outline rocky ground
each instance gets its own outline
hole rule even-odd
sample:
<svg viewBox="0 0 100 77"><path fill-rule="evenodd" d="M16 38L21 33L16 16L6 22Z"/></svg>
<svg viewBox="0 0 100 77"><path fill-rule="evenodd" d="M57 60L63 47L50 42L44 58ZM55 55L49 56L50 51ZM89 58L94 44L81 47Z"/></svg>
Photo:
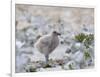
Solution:
<svg viewBox="0 0 100 77"><path fill-rule="evenodd" d="M16 72L18 73L29 72L48 71L52 71L71 70L79 69L92 68L94 65L94 10L91 8L68 8L50 7L26 5L16 5L16 45L16 64ZM59 45L50 55L48 64L46 64L45 60L44 55L39 52L34 46L35 42L39 39L38 38L51 32L52 30L56 30L60 32L61 34L62 35L58 38L60 39Z"/></svg>

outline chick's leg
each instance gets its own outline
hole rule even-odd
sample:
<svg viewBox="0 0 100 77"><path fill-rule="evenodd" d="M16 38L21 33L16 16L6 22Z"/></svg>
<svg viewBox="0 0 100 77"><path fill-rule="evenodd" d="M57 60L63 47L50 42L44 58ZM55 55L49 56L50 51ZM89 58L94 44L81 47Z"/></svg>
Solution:
<svg viewBox="0 0 100 77"><path fill-rule="evenodd" d="M49 55L45 55L46 63L48 63L49 59Z"/></svg>

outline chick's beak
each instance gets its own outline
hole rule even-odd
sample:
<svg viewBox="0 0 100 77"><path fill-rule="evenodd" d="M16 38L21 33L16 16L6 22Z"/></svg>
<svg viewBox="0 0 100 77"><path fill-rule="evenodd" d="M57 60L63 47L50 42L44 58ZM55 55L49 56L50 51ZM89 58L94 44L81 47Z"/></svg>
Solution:
<svg viewBox="0 0 100 77"><path fill-rule="evenodd" d="M58 33L56 34L60 36L62 34Z"/></svg>

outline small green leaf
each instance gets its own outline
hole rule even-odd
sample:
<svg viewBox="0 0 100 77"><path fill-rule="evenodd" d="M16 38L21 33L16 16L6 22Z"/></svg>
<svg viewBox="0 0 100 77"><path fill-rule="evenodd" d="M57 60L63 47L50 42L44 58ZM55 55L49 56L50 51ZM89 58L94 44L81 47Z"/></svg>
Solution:
<svg viewBox="0 0 100 77"><path fill-rule="evenodd" d="M36 72L36 69L34 68L29 68L29 72Z"/></svg>
<svg viewBox="0 0 100 77"><path fill-rule="evenodd" d="M50 68L52 66L48 64L45 64L47 65L43 67L46 68Z"/></svg>
<svg viewBox="0 0 100 77"><path fill-rule="evenodd" d="M87 52L84 52L85 60L86 60L91 57L89 53L90 52L85 51Z"/></svg>
<svg viewBox="0 0 100 77"><path fill-rule="evenodd" d="M71 64L69 64L69 68L72 70L73 69Z"/></svg>

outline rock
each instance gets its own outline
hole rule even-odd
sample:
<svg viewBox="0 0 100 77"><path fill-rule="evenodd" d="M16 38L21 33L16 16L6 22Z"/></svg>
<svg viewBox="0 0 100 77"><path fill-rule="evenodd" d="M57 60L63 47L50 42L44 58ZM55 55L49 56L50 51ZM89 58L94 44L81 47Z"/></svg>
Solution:
<svg viewBox="0 0 100 77"><path fill-rule="evenodd" d="M25 68L26 72L36 72L37 67L36 66L35 64L30 64L32 65L27 65Z"/></svg>
<svg viewBox="0 0 100 77"><path fill-rule="evenodd" d="M71 53L71 49L69 48L64 52L67 53Z"/></svg>
<svg viewBox="0 0 100 77"><path fill-rule="evenodd" d="M16 72L23 72L24 70L25 64L26 66L29 61L29 58L25 56L27 55L24 54L20 56L18 54L16 57L16 61L15 59L16 63Z"/></svg>
<svg viewBox="0 0 100 77"><path fill-rule="evenodd" d="M18 48L19 49L26 43L24 42L23 42L16 40L16 45Z"/></svg>
<svg viewBox="0 0 100 77"><path fill-rule="evenodd" d="M93 66L94 65L94 61L93 58L88 58L90 59L85 60L85 67Z"/></svg>
<svg viewBox="0 0 100 77"><path fill-rule="evenodd" d="M19 50L19 52L20 50L19 55L23 54L27 54L28 56L28 54L33 55L34 51L33 52L34 48L32 47L24 47Z"/></svg>
<svg viewBox="0 0 100 77"><path fill-rule="evenodd" d="M80 43L74 43L71 48L73 53L79 50L80 50L82 44Z"/></svg>
<svg viewBox="0 0 100 77"><path fill-rule="evenodd" d="M77 62L74 61L70 61L64 65L63 68L63 69L68 70L80 69L79 65L75 63Z"/></svg>
<svg viewBox="0 0 100 77"><path fill-rule="evenodd" d="M77 51L74 55L73 53L71 58L75 61L75 62L80 63L84 61L84 53L80 51Z"/></svg>
<svg viewBox="0 0 100 77"><path fill-rule="evenodd" d="M47 70L43 68L39 68L36 70L42 72L40 71L45 71Z"/></svg>

